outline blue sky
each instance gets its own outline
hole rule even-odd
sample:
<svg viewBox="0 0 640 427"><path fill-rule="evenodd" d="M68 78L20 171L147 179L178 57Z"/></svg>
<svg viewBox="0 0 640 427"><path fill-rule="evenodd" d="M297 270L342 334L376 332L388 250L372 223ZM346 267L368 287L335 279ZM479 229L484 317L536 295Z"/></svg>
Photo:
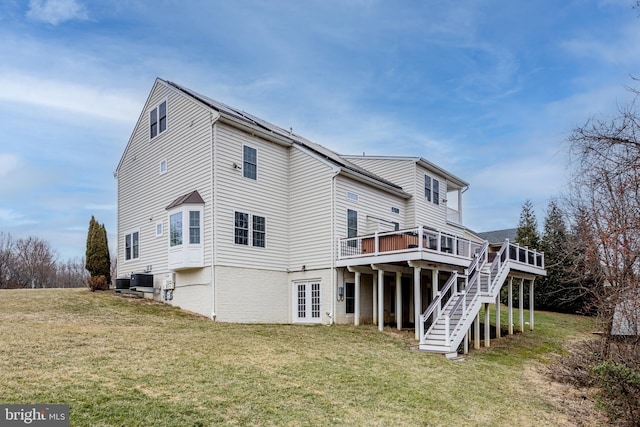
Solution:
<svg viewBox="0 0 640 427"><path fill-rule="evenodd" d="M624 86L634 85L630 75L640 76L640 20L633 0L571 1L460 0L456 1L199 1L185 0L129 1L49 0L4 0L0 5L0 231L19 237L34 235L49 241L62 259L83 255L90 215L106 224L111 246L115 250L117 183L112 176L155 78L160 76L287 128L340 153L422 156L471 183L465 199L465 225L477 231L516 227L524 200L531 198L541 227L549 200L566 190L567 134L590 117L611 114L632 98Z"/></svg>

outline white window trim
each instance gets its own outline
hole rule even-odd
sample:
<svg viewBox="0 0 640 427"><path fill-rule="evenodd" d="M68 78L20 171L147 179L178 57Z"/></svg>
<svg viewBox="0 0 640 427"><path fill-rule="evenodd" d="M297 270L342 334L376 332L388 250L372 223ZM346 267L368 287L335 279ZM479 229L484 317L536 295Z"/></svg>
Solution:
<svg viewBox="0 0 640 427"><path fill-rule="evenodd" d="M204 239L204 205L200 204L184 204L168 211L167 216L169 228L169 239L167 239L167 245L169 249L177 249L189 247L193 248L202 246ZM171 216L178 213L182 213L182 243L177 245L171 246L170 220ZM200 218L200 243L190 243L190 217L189 212L198 210Z"/></svg>
<svg viewBox="0 0 640 427"><path fill-rule="evenodd" d="M243 179L253 182L254 182L258 181L259 173L258 163L259 155L259 149L255 146L247 144L242 144L241 154L242 162L242 175ZM256 154L256 159L255 163L256 169L256 175L255 179L245 176L244 147L247 147L255 150Z"/></svg>
<svg viewBox="0 0 640 427"><path fill-rule="evenodd" d="M162 175L167 173L168 169L168 163L166 159L164 159L160 161L159 166L159 175ZM163 163L164 165L164 171L163 168Z"/></svg>
<svg viewBox="0 0 640 427"><path fill-rule="evenodd" d="M123 237L123 242L124 246L123 257L125 263L132 262L140 259L140 245L141 239L140 228L135 228L137 229L132 229L125 233ZM138 256L136 257L133 256L133 236L134 232L138 234ZM131 235L131 258L127 259L127 251L126 240L128 235Z"/></svg>
<svg viewBox="0 0 640 427"><path fill-rule="evenodd" d="M157 221L155 225L155 233L156 237L162 237L164 234L164 225L163 221ZM160 227L160 232L158 232L158 227Z"/></svg>
<svg viewBox="0 0 640 427"><path fill-rule="evenodd" d="M359 195L356 193L351 191L347 191L345 196L347 200L357 203L359 202Z"/></svg>
<svg viewBox="0 0 640 427"><path fill-rule="evenodd" d="M443 180L426 173L423 175L430 178L430 196L431 200L427 199L427 197L423 195L424 202L437 206L441 205L441 189L443 182ZM436 202L436 197L434 191L434 183L436 180L438 183L438 199ZM425 187L423 182L423 192Z"/></svg>
<svg viewBox="0 0 640 427"><path fill-rule="evenodd" d="M169 130L169 108L168 97L165 97L157 102L154 106L147 111L147 132L148 140L151 141L156 139ZM165 130L161 132L159 129L160 126L159 107L165 101L166 109L166 126ZM151 112L154 110L158 111L157 112L158 128L158 132L155 136L151 137L150 128L151 130Z"/></svg>
<svg viewBox="0 0 640 427"><path fill-rule="evenodd" d="M233 223L233 232L232 236L234 245L240 247L254 248L255 249L263 250L268 248L268 223L269 221L266 215L257 214L253 212L246 210L239 209L235 209L232 217ZM246 245L235 242L235 219L236 213L247 214L248 216L248 242ZM264 234L264 246L255 246L253 240L253 220L254 216L264 218L265 229Z"/></svg>
<svg viewBox="0 0 640 427"><path fill-rule="evenodd" d="M294 323L303 324L318 324L322 323L323 314L322 295L322 280L318 279L308 280L294 281L291 288L292 294L292 318ZM312 296L311 294L312 284L319 284L319 317L316 318L312 317ZM305 310L307 315L303 318L298 317L298 285L305 285Z"/></svg>

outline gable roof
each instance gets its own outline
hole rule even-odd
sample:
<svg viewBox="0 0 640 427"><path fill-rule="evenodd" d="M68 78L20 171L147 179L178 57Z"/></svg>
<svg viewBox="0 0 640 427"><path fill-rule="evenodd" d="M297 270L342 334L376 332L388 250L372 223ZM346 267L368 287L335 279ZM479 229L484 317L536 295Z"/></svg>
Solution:
<svg viewBox="0 0 640 427"><path fill-rule="evenodd" d="M515 242L517 232L517 228L512 228L510 229L506 229L477 233L476 234L481 238L488 241L490 243L501 243L505 241L505 239L509 239L510 242Z"/></svg>
<svg viewBox="0 0 640 427"><path fill-rule="evenodd" d="M184 204L205 204L205 202L197 190L179 197L175 200L169 205L164 209L168 210L177 207Z"/></svg>
<svg viewBox="0 0 640 427"><path fill-rule="evenodd" d="M158 80L195 99L216 111L223 117L234 122L241 122L267 134L275 136L281 141L285 141L290 145L296 145L308 149L321 158L327 161L346 175L372 183L381 188L399 195L404 198L408 198L412 196L405 192L402 187L372 173L358 166L331 150L292 132L238 109L234 108L173 82L158 78Z"/></svg>
<svg viewBox="0 0 640 427"><path fill-rule="evenodd" d="M470 186L467 182L429 161L421 157L407 156L383 156L361 155L343 155L344 158L349 159L361 159L384 160L391 160L408 161L413 162L436 174L445 177L449 182L462 188Z"/></svg>

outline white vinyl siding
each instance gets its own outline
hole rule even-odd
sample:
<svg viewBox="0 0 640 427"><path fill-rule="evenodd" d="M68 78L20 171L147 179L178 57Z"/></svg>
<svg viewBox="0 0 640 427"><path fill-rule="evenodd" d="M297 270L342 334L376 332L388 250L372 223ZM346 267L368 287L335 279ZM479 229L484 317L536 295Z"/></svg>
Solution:
<svg viewBox="0 0 640 427"><path fill-rule="evenodd" d="M382 158L371 158L355 156L348 156L348 160L402 187L404 191L415 196L405 201L405 209L400 209L401 213L400 218L404 218L406 226L401 224L401 228L406 228L423 225L455 234L460 233L460 228L454 227L447 223L447 214L446 203L440 203L447 188L447 183L446 179L419 165L411 158L404 159ZM429 176L431 180L431 200L427 201L425 195L425 176ZM438 194L438 204L434 203L434 189L433 184L434 178L438 182L436 190ZM402 208L396 204L394 206Z"/></svg>
<svg viewBox="0 0 640 427"><path fill-rule="evenodd" d="M289 229L289 270L298 271L304 265L308 269L326 268L331 265L331 254L334 247L331 238L332 210L332 176L333 172L330 166L319 160L302 148L292 147L290 155L290 165L289 176L290 187L289 192L290 206L288 215ZM336 197L346 202L345 191L341 193L336 193ZM346 212L343 208L340 215L346 220Z"/></svg>
<svg viewBox="0 0 640 427"><path fill-rule="evenodd" d="M402 215L401 220L403 227L411 227L415 226L415 207L416 199L423 197L423 182L416 182L415 177L415 171L416 165L415 161L408 159L379 159L356 156L347 158L352 162L381 177L397 185L401 186L404 191L415 196L403 202L403 205L393 204L397 207L404 207L401 211ZM394 221L399 221L396 215Z"/></svg>
<svg viewBox="0 0 640 427"><path fill-rule="evenodd" d="M217 193L216 222L214 226L220 233L216 241L217 263L222 265L286 271L289 251L288 243L289 231L288 217L289 197L288 183L289 177L289 148L256 137L222 123L215 123L216 151L215 162ZM256 149L259 166L259 178L255 180L245 178L242 171L229 166L235 164L243 164L244 146ZM268 226L268 240L262 248L259 235L253 236L253 215L265 218L265 226ZM246 243L236 243L236 212L246 213Z"/></svg>
<svg viewBox="0 0 640 427"><path fill-rule="evenodd" d="M356 208L352 202L341 197L337 198L336 213L336 238L350 237L356 231L358 236L378 231L382 232L394 230L397 224L397 228L405 228L404 220L396 214L392 213L390 206L399 206L404 207L405 199L344 176L339 175L336 179L337 191L351 191L359 193L359 200ZM356 224L349 223L353 216L349 211L357 212L357 229L355 228Z"/></svg>
<svg viewBox="0 0 640 427"><path fill-rule="evenodd" d="M166 207L179 196L198 190L206 204L201 219L202 224L210 223L212 217L211 188L212 177L211 158L211 123L209 111L188 97L158 81L154 86L141 116L134 130L118 169L118 242L122 242L118 249L118 276L122 277L133 271L143 271L151 264L154 276L168 272L168 261L169 233L157 238L156 220L164 219L169 227ZM163 100L167 100L168 124L171 129L149 142L149 109L160 104ZM143 248L138 259L128 261L125 268L124 234L138 227ZM158 177L160 162L166 158L171 160L171 172ZM203 243L212 241L212 227L204 227L204 234L200 237ZM210 265L212 258L211 245L205 245L205 263ZM175 141L190 141L188 149Z"/></svg>

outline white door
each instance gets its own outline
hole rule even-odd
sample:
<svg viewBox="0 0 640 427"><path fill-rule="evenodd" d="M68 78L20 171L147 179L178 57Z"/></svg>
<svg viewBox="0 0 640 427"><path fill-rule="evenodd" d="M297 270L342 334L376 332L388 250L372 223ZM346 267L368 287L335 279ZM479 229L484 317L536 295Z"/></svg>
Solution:
<svg viewBox="0 0 640 427"><path fill-rule="evenodd" d="M322 318L321 315L321 285L320 281L312 281L308 282L294 282L293 287L293 319L295 323L320 323Z"/></svg>

